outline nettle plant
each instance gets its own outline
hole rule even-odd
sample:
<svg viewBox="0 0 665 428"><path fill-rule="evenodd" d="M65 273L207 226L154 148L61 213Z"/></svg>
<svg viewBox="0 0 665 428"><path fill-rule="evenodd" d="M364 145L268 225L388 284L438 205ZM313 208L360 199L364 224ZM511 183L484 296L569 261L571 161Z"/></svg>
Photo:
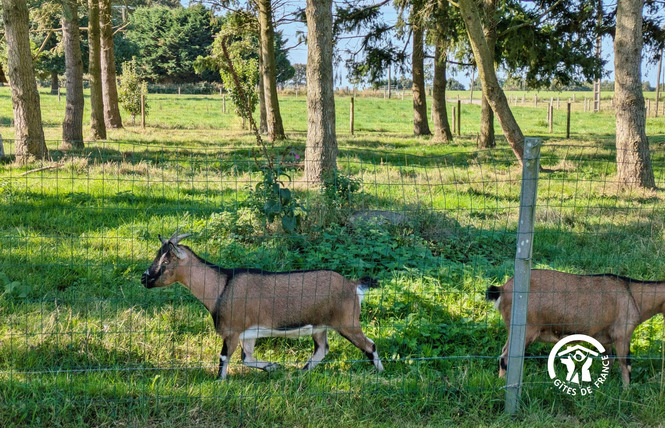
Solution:
<svg viewBox="0 0 665 428"><path fill-rule="evenodd" d="M286 185L284 178L290 183L292 181L291 176L287 173L288 167L287 160L292 160L292 164L299 159L299 155L288 148L284 153L275 156L268 155L265 144L262 148L267 160L262 163L257 162L262 173L262 180L251 190L248 201L251 207L261 214L266 223L273 223L280 218L283 230L293 233L300 224L307 211L292 191Z"/></svg>

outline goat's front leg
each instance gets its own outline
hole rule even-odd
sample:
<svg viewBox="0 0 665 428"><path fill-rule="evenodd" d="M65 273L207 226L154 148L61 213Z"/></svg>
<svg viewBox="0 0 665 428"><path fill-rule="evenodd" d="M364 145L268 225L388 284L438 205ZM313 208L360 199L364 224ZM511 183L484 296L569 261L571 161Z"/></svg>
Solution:
<svg viewBox="0 0 665 428"><path fill-rule="evenodd" d="M364 352L369 360L373 363L378 372L384 371L384 369L377 352L376 347L373 341L365 336L360 327L354 327L341 327L337 329L338 333L343 337L349 341L355 346Z"/></svg>
<svg viewBox="0 0 665 428"><path fill-rule="evenodd" d="M314 333L312 337L314 341L314 352L310 359L303 368L302 371L307 371L312 369L322 361L328 353L329 347L327 335L327 331L325 330L318 333Z"/></svg>
<svg viewBox="0 0 665 428"><path fill-rule="evenodd" d="M220 358L218 376L217 375L218 380L223 380L226 378L228 369L229 362L232 355L235 351L238 345L239 339L239 334L231 334L233 335L227 336L223 339L223 346L220 354Z"/></svg>
<svg viewBox="0 0 665 428"><path fill-rule="evenodd" d="M241 341L242 354L242 358L244 365L266 371L272 371L279 368L281 366L279 364L270 362L266 362L255 359L253 356L254 347L256 339L245 339Z"/></svg>

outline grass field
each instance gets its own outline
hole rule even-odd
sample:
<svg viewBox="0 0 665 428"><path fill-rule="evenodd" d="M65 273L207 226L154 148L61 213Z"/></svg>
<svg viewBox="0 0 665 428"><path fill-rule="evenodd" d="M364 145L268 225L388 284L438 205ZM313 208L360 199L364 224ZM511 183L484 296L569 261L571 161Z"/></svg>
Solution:
<svg viewBox="0 0 665 428"><path fill-rule="evenodd" d="M569 397L557 390L547 376L546 359L550 346L536 343L527 352L522 410L515 420L503 415L504 380L497 377L497 357L506 338L505 325L483 295L488 285L501 285L513 272L521 171L502 138L494 151L475 151L479 105L462 105L462 136L451 145L432 145L427 138L412 137L411 100L361 98L356 101L356 136L348 133L348 98L337 99L340 179L327 194L302 183L301 163L289 156L287 183L302 206L303 221L294 235L273 224L265 225L252 190L263 177L253 151L256 143L231 113L222 114L220 96L151 95L147 129L140 129L125 116L126 127L76 153L57 150L65 100L42 93L44 123L52 161L19 166L6 159L0 165L0 420L3 426L351 426L660 425L665 418L662 315L641 326L633 337L633 387L622 391L618 367L613 367L609 382L590 397ZM610 272L646 280L665 279L662 260L665 231L665 118L649 118L647 124L658 191L620 191L614 184L614 116L608 111L597 114L574 111L572 140L565 140L563 109L555 112L555 133L548 134L545 109L517 105L514 112L526 135L544 138L533 265L578 273ZM367 335L374 340L387 371L378 375L360 352L334 332L330 336L331 351L324 363L308 374L297 371L312 352L311 339L259 341L257 356L286 366L269 374L244 368L235 354L227 382L214 382L221 343L204 308L181 286L146 291L138 281L159 247L158 234L169 235L178 228L195 234L186 243L209 260L227 267L247 266L271 270L332 268L350 277L374 276L380 280L382 288L370 292L363 306L362 323ZM305 98L282 97L282 112L289 139L274 150L286 147L303 157L306 126ZM7 153L12 153L11 104L7 88L0 89L0 129ZM397 224L357 220L357 212L386 210L400 215ZM360 184L356 191L344 186L345 176Z"/></svg>

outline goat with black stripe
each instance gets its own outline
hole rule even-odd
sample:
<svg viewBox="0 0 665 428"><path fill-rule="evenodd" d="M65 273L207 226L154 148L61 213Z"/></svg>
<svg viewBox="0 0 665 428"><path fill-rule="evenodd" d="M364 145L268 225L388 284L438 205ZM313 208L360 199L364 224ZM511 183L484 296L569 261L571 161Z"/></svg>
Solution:
<svg viewBox="0 0 665 428"><path fill-rule="evenodd" d="M159 237L162 244L153 263L142 275L141 282L146 288L165 287L177 282L188 288L208 310L212 316L216 330L223 340L218 376L219 380L226 377L230 358L240 343L242 350L242 360L246 366L271 371L280 366L275 363L260 361L252 357L256 339L263 337L299 337L309 335L313 337L315 348L314 353L302 370L310 370L323 360L328 351L327 329L333 329L365 353L379 372L383 370L374 342L365 336L360 325L360 308L364 292L369 288L378 286L376 280L365 278L358 281L352 281L333 271L327 270L281 272L268 272L252 269L225 269L208 262L197 255L188 247L178 243L190 234L180 235L176 232L169 240Z"/></svg>

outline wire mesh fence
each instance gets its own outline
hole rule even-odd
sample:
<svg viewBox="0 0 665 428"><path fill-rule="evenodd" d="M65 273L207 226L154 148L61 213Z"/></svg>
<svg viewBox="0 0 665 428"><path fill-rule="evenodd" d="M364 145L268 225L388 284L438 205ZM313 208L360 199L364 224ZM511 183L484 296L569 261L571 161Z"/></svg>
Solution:
<svg viewBox="0 0 665 428"><path fill-rule="evenodd" d="M267 182L289 191L278 202L266 191L266 162L250 149L220 149L216 147L99 142L78 151L51 150L51 161L21 166L6 162L0 165L0 379L0 417L14 424L201 424L211 421L229 424L280 423L290 420L302 425L344 413L341 425L372 415L396 421L418 414L433 423L467 416L487 421L502 412L505 381L499 378L498 358L508 334L499 314L485 298L487 287L500 286L513 276L521 170L510 150L502 149L427 157L412 155L399 148L389 152L340 147L338 173L324 178L322 187L309 185L303 178L303 148L293 148L276 154L280 175ZM206 308L182 285L147 290L140 282L161 246L158 234L168 238L177 230L194 234L183 243L209 262L228 269L245 267L270 272L329 269L352 279L375 277L381 286L367 290L360 317L363 332L373 341L386 371L377 373L368 355L331 330L329 354L309 373L299 370L312 356L312 339L265 338L257 342L254 357L284 366L266 373L245 366L239 351L230 360L228 381L215 382L223 343ZM590 147L546 145L542 150L532 265L577 274L611 273L647 281L665 278L661 261L665 207L660 192L620 190L613 180L616 172L614 148L598 144ZM560 391L547 374L548 345L535 344L527 348L523 397L527 411L556 408L577 415L641 414L646 422L662 413L662 319L660 315L639 326L632 338L632 390L623 392L618 367L594 397L583 402ZM652 160L659 187L663 182L664 153L654 150ZM608 308L588 307L588 312L610 313ZM13 154L12 142L5 141L8 154ZM571 298L552 293L551 300Z"/></svg>

